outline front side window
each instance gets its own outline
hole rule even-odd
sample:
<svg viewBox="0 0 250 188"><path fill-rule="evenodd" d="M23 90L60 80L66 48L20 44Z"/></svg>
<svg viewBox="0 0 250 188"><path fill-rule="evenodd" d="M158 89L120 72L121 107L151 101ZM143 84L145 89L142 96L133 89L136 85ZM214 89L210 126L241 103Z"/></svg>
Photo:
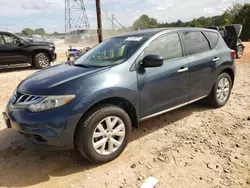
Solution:
<svg viewBox="0 0 250 188"><path fill-rule="evenodd" d="M185 45L187 50L187 55L191 55L203 52L211 50L210 49L209 44L207 40L201 32L183 32L184 40Z"/></svg>
<svg viewBox="0 0 250 188"><path fill-rule="evenodd" d="M74 62L74 65L78 66L83 65L81 66L100 67L109 66L119 64L121 63L131 56L147 39L147 37L142 37L134 36L126 37L118 37L112 38L98 45L83 55Z"/></svg>
<svg viewBox="0 0 250 188"><path fill-rule="evenodd" d="M176 59L182 57L182 48L179 36L177 33L173 33L175 34L171 34L160 37L154 40L144 51L143 57L144 56L145 58L145 56L150 54L159 55L163 57L164 61L168 61L174 59Z"/></svg>
<svg viewBox="0 0 250 188"><path fill-rule="evenodd" d="M1 34L0 37L0 44L5 44L3 38Z"/></svg>
<svg viewBox="0 0 250 188"><path fill-rule="evenodd" d="M13 36L5 35L3 35L4 40L6 44L11 44L16 43L17 39Z"/></svg>

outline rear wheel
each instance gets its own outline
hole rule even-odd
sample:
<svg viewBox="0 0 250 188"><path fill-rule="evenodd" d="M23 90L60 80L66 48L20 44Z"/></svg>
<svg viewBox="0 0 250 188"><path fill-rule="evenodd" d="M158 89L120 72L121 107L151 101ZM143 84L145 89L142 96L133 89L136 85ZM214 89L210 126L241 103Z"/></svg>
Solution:
<svg viewBox="0 0 250 188"><path fill-rule="evenodd" d="M238 46L237 49L237 58L240 59L243 55L243 47L242 46Z"/></svg>
<svg viewBox="0 0 250 188"><path fill-rule="evenodd" d="M80 154L87 158L90 162L95 163L103 163L108 162L114 159L120 155L127 145L129 141L131 134L132 128L130 119L127 113L122 109L116 106L110 105L104 105L97 108L84 119L79 125L76 131L75 138L75 144L76 148Z"/></svg>
<svg viewBox="0 0 250 188"><path fill-rule="evenodd" d="M208 98L208 102L214 107L217 108L221 107L225 105L229 99L231 93L232 85L232 81L230 75L227 73L223 73L219 75Z"/></svg>
<svg viewBox="0 0 250 188"><path fill-rule="evenodd" d="M45 53L39 53L35 55L33 62L33 66L36 68L41 69L46 68L50 66L50 60L47 54Z"/></svg>

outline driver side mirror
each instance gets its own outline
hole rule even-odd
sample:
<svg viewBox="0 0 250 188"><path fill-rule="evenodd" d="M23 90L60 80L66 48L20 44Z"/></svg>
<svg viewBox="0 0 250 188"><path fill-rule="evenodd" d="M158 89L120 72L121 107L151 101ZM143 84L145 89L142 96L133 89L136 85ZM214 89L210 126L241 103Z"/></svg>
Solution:
<svg viewBox="0 0 250 188"><path fill-rule="evenodd" d="M149 67L159 67L163 65L163 57L162 57L158 55L149 55L145 56L141 64L144 68Z"/></svg>
<svg viewBox="0 0 250 188"><path fill-rule="evenodd" d="M23 40L16 40L16 43L20 46L25 46L25 44Z"/></svg>

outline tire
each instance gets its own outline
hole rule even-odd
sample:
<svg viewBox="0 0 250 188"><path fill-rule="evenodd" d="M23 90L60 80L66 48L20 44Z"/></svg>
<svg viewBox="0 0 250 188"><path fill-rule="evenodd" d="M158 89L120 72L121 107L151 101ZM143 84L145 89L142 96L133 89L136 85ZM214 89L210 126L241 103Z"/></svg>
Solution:
<svg viewBox="0 0 250 188"><path fill-rule="evenodd" d="M92 112L87 115L79 124L76 130L74 143L77 151L88 160L93 163L105 163L113 160L119 156L123 151L127 145L131 136L132 128L130 117L128 115L124 110L116 106L112 105L102 105L92 110ZM108 131L106 120L107 117L112 117L110 122L114 123L115 118L119 119L112 129L114 132L112 133L106 133L107 135L95 138L94 139L94 134L103 134L97 126L101 125L107 131ZM118 133L121 134L125 133L124 136L119 137L117 136L111 136L107 134L114 134L114 133L117 127L125 127ZM117 139L116 141L120 139L120 147L116 146L114 140ZM104 144L98 147L98 142L102 140ZM114 152L109 153L109 149ZM114 146L109 148L110 145ZM96 144L96 148L93 146Z"/></svg>
<svg viewBox="0 0 250 188"><path fill-rule="evenodd" d="M237 59L239 59L243 56L243 52L244 50L242 46L238 46L237 48L237 52L236 55Z"/></svg>
<svg viewBox="0 0 250 188"><path fill-rule="evenodd" d="M221 73L218 77L214 85L210 94L207 99L207 102L212 106L216 108L219 108L224 106L228 101L230 97L232 86L232 81L230 75L227 73ZM226 87L227 84L223 85L225 86L223 90L222 88L223 84L221 83L228 83L228 87ZM222 82L226 80L228 82ZM226 92L228 91L228 93ZM223 96L222 94L223 92ZM227 93L227 96L226 94Z"/></svg>
<svg viewBox="0 0 250 188"><path fill-rule="evenodd" d="M45 53L39 53L35 55L33 62L33 66L38 69L41 69L46 68L50 66L50 60L49 56Z"/></svg>

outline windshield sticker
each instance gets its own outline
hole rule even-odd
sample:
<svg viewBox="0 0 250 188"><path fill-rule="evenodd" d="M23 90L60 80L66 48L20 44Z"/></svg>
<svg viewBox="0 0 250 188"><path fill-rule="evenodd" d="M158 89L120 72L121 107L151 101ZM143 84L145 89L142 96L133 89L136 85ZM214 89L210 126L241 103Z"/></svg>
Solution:
<svg viewBox="0 0 250 188"><path fill-rule="evenodd" d="M144 37L129 37L124 41L139 41Z"/></svg>

